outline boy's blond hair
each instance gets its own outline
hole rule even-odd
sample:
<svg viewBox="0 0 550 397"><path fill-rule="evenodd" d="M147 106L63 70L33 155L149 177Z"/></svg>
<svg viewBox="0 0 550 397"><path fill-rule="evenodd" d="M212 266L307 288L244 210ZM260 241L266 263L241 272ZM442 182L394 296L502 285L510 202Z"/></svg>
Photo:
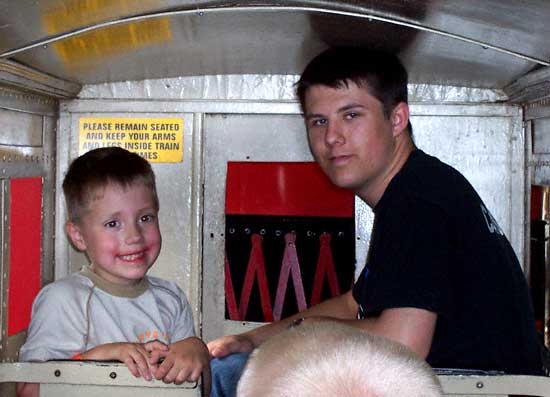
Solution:
<svg viewBox="0 0 550 397"><path fill-rule="evenodd" d="M333 321L314 321L310 322L306 321L269 339L253 352L240 379L237 390L237 397L280 397L287 396L314 397L335 396L358 397L420 396L425 397L442 397L442 390L437 378L428 364L403 346L384 338L371 335L364 331Z"/></svg>

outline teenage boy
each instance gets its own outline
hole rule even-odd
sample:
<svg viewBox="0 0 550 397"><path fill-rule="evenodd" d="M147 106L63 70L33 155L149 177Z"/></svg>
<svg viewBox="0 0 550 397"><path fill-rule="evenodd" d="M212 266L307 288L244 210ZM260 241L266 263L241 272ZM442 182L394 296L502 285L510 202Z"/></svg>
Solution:
<svg viewBox="0 0 550 397"><path fill-rule="evenodd" d="M540 343L534 321L528 288L518 260L508 240L474 189L458 171L416 148L413 140L407 100L407 72L395 55L363 48L333 48L319 55L306 68L297 84L297 92L305 118L309 147L315 159L334 184L351 190L374 210L375 217L367 262L353 289L286 319L237 335L226 336L210 342L209 349L213 357L223 357L234 352L249 352L299 318L329 317L401 343L433 366L503 371L513 374L542 374Z"/></svg>
<svg viewBox="0 0 550 397"><path fill-rule="evenodd" d="M55 359L114 360L125 363L133 376L179 384L187 381L197 381L202 373L205 389L209 390L209 353L203 342L195 336L191 308L183 291L173 282L146 275L160 253L161 241L158 219L159 204L153 171L149 163L138 155L119 148L100 148L86 153L72 162L63 183L68 215L66 231L71 242L77 249L86 253L90 264L81 271L44 287L35 299L27 339L20 351L20 361L43 361ZM38 396L39 384L22 383L17 386L19 396Z"/></svg>

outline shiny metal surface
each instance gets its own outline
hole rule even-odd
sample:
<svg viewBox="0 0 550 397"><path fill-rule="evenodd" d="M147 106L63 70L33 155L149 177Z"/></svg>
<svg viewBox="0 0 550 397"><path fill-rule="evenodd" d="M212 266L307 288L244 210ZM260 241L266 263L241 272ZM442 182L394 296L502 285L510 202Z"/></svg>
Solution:
<svg viewBox="0 0 550 397"><path fill-rule="evenodd" d="M128 0L114 2L103 0L92 1L54 0L36 2L31 0L10 1L2 0L1 4L4 11L0 17L0 51L12 59L57 77L82 84L192 75L249 74L272 74L297 75L313 56L327 46L340 44L371 45L397 52L409 69L412 82L475 87L503 88L534 68L547 65L550 58L550 46L546 39L550 33L550 3L544 0L515 1L511 0L464 0L459 2L451 0L303 1L208 1L146 0L137 2Z"/></svg>
<svg viewBox="0 0 550 397"><path fill-rule="evenodd" d="M55 103L45 97L16 92L12 90L0 88L0 117L3 127L0 133L0 214L2 218L2 227L0 231L0 322L3 332L0 338L0 361L17 361L19 348L25 340L26 332L20 332L9 337L5 334L7 323L7 305L8 289L7 282L10 269L10 229L10 178L41 177L43 181L42 192L41 278L43 284L53 280L54 266L54 237L55 159L56 120L54 117L57 112ZM0 395L6 395L6 385L0 385Z"/></svg>
<svg viewBox="0 0 550 397"><path fill-rule="evenodd" d="M308 148L302 117L298 114L210 114L205 117L204 129L205 141L205 160L204 164L205 174L204 196L203 255L204 264L203 276L208 282L203 283L203 338L208 341L223 334L227 334L255 327L254 323L244 323L225 320L224 266L225 238L225 191L227 167L227 161L313 161Z"/></svg>
<svg viewBox="0 0 550 397"><path fill-rule="evenodd" d="M81 115L90 116L99 112L177 112L194 114L193 139L199 140L194 149L192 183L186 176L183 180L197 187L204 182L203 202L196 200L189 216L198 226L189 233L184 217L172 217L166 222L182 246L199 241L198 252L202 245L202 272L200 254L192 257L193 262L175 270L172 260L159 262L157 269L168 274L171 270L190 275L181 285L197 288L196 280L202 277L202 305L194 307L195 313L202 316L203 337L208 340L220 335L254 327L254 323L224 321L223 269L225 164L229 160L258 161L283 160L310 160L303 123L298 104L294 101L292 84L297 76L258 75L227 76L206 76L151 79L135 82L106 83L85 85L81 93L82 99L61 102L60 117L65 121ZM445 86L412 84L409 88L412 119L419 147L442 158L464 173L479 192L509 238L519 257L524 258L524 191L523 155L525 144L522 135L522 112L518 106L497 103L507 96L499 90ZM361 270L367 253L373 218L371 210L360 200L356 200L357 269ZM177 180L162 176L170 167L156 168L165 182L171 207L189 205L188 196L169 180ZM75 123L62 121L60 125L63 145L76 136Z"/></svg>
<svg viewBox="0 0 550 397"><path fill-rule="evenodd" d="M26 113L45 115L52 116L57 116L59 106L57 101L48 97L40 95L35 95L17 90L6 88L0 89L0 107L4 109L16 110L25 109Z"/></svg>
<svg viewBox="0 0 550 397"><path fill-rule="evenodd" d="M200 396L200 389L195 382L185 382L181 385L167 384L157 380L147 381L141 377L137 378L133 376L125 365L121 363L105 362L58 361L56 362L20 362L12 364L0 363L0 387L7 382L32 382L41 383L40 396L45 397L71 397L75 396L84 397L110 396L125 397L147 397L151 396L174 397L187 397ZM2 394L3 397L7 397L15 394Z"/></svg>
<svg viewBox="0 0 550 397"><path fill-rule="evenodd" d="M0 145L23 146L37 147L42 146L42 128L43 118L39 115L20 113L0 108L0 118L3 124L2 133L0 136Z"/></svg>
<svg viewBox="0 0 550 397"><path fill-rule="evenodd" d="M212 100L289 101L295 102L295 84L299 77L295 75L243 75L185 76L174 78L150 79L136 81L116 82L84 85L79 94L79 99L130 99L134 98L147 99L171 99L188 101L193 100ZM491 103L504 101L509 98L502 90L451 86L444 86L432 84L409 84L409 103L420 102L440 103L455 102L464 103Z"/></svg>
<svg viewBox="0 0 550 397"><path fill-rule="evenodd" d="M7 60L0 60L0 85L23 92L27 92L44 96L44 99L51 101L51 98L60 98L73 97L79 92L81 88L80 84L53 77L37 71L35 69Z"/></svg>

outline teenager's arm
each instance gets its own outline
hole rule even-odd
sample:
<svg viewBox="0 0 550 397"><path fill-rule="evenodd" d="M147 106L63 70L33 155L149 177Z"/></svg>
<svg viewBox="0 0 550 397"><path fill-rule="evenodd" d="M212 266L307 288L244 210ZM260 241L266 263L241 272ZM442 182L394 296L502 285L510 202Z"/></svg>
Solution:
<svg viewBox="0 0 550 397"><path fill-rule="evenodd" d="M349 325L363 329L373 334L379 335L403 344L422 358L426 358L430 350L437 318L435 313L423 309L413 308L398 308L385 310L377 317L356 320L357 304L352 295L352 290L342 295L325 301L306 310L289 317L283 320L260 327L242 334L225 336L208 343L208 348L213 357L222 357L235 352L249 352L272 336L283 330L298 318L305 318L311 321L326 319L341 321Z"/></svg>
<svg viewBox="0 0 550 397"><path fill-rule="evenodd" d="M223 357L229 354L237 352L249 352L269 338L285 329L297 319L311 317L328 317L343 320L351 320L355 318L357 313L357 304L353 298L351 290L344 294L324 301L319 304L305 310L282 320L268 324L242 334L225 336L208 343L208 348L212 357Z"/></svg>
<svg viewBox="0 0 550 397"><path fill-rule="evenodd" d="M378 317L359 320L350 320L344 321L346 324L360 328L365 330L372 334L382 336L400 343L408 348L425 360L430 350L431 346L437 318L437 314L424 309L412 308L395 308L384 310Z"/></svg>

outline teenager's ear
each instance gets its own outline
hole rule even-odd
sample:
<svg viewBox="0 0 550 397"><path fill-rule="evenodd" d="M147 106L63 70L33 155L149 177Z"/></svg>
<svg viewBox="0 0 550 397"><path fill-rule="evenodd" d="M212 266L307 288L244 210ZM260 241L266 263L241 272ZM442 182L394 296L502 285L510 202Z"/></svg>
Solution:
<svg viewBox="0 0 550 397"><path fill-rule="evenodd" d="M392 112L391 117L391 121L393 129L393 137L397 136L403 132L407 128L409 121L409 109L408 104L404 102L400 102L400 103L396 105Z"/></svg>
<svg viewBox="0 0 550 397"><path fill-rule="evenodd" d="M65 229L68 236L70 240L74 247L80 251L86 251L86 244L82 234L80 228L75 222L67 221L65 225Z"/></svg>

